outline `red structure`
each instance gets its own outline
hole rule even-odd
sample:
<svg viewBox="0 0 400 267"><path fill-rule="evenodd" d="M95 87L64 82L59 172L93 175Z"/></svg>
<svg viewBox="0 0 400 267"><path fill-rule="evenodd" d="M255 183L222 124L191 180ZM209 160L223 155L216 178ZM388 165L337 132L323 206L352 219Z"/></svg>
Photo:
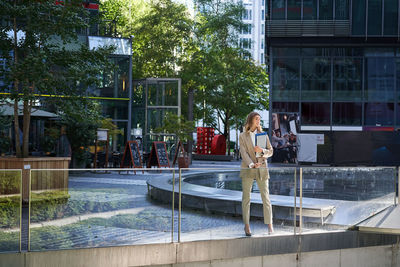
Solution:
<svg viewBox="0 0 400 267"><path fill-rule="evenodd" d="M211 154L216 155L225 155L226 149L226 139L224 135L215 135L212 141L211 148Z"/></svg>
<svg viewBox="0 0 400 267"><path fill-rule="evenodd" d="M210 154L211 150L211 144L214 137L214 129L210 127L197 127L197 154Z"/></svg>

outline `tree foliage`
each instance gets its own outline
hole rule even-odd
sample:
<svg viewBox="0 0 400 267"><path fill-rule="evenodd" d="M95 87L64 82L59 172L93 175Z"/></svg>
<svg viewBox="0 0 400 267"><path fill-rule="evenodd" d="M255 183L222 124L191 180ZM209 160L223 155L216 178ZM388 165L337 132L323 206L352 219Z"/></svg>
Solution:
<svg viewBox="0 0 400 267"><path fill-rule="evenodd" d="M1 71L0 75L4 75L6 86L1 89L10 93L7 97L14 101L14 124L16 136L16 148L18 157L28 157L29 132L30 118L33 105L40 99L39 95L84 95L87 88L94 85L98 82L98 75L106 67L111 49L107 48L95 50L90 50L85 43L79 42L77 31L88 27L87 20L89 13L84 9L80 0L73 0L57 2L50 0L35 1L27 0L5 0L0 2L0 18L4 21L0 25L0 57L6 61L6 68ZM19 135L19 126L17 110L20 100L23 104L23 131L22 152Z"/></svg>

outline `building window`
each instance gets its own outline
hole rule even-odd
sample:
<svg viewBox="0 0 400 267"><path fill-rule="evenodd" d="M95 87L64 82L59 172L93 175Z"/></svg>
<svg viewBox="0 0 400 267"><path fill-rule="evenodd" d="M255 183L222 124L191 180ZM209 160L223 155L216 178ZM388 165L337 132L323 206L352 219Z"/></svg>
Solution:
<svg viewBox="0 0 400 267"><path fill-rule="evenodd" d="M246 49L251 49L251 42L252 42L251 38L240 38L240 47Z"/></svg>
<svg viewBox="0 0 400 267"><path fill-rule="evenodd" d="M397 35L398 25L398 0L388 0L384 1L384 35Z"/></svg>
<svg viewBox="0 0 400 267"><path fill-rule="evenodd" d="M302 62L302 99L311 100L330 100L330 94L331 66L329 58L322 58L315 57L313 58L304 58Z"/></svg>
<svg viewBox="0 0 400 267"><path fill-rule="evenodd" d="M393 125L394 123L394 104L392 103L365 103L365 109L364 107L365 117L365 125L370 126L376 126Z"/></svg>
<svg viewBox="0 0 400 267"><path fill-rule="evenodd" d="M305 102L301 103L301 124L304 125L330 125L330 104L329 102L323 103L322 102L316 103L303 103Z"/></svg>
<svg viewBox="0 0 400 267"><path fill-rule="evenodd" d="M368 35L381 35L382 29L382 0L368 0Z"/></svg>
<svg viewBox="0 0 400 267"><path fill-rule="evenodd" d="M395 69L394 58L387 58L389 57L381 58L375 58L371 57L366 59L366 80L365 101L376 101L377 99L388 102L390 101L394 101L394 89Z"/></svg>
<svg viewBox="0 0 400 267"><path fill-rule="evenodd" d="M261 34L265 34L265 28L264 24L261 24Z"/></svg>
<svg viewBox="0 0 400 267"><path fill-rule="evenodd" d="M280 20L285 19L285 6L286 0L275 0L273 1L272 2L272 8L271 12L272 14L272 19L275 20Z"/></svg>
<svg viewBox="0 0 400 267"><path fill-rule="evenodd" d="M317 11L318 1L316 0L303 0L303 19L306 20L316 20L317 18Z"/></svg>
<svg viewBox="0 0 400 267"><path fill-rule="evenodd" d="M250 9L245 9L243 14L243 18L241 19L246 20L252 20L252 10Z"/></svg>
<svg viewBox="0 0 400 267"><path fill-rule="evenodd" d="M338 20L348 20L349 18L349 0L336 0L335 3L335 19Z"/></svg>
<svg viewBox="0 0 400 267"><path fill-rule="evenodd" d="M261 2L261 6L264 7L265 5L265 1L263 0Z"/></svg>
<svg viewBox="0 0 400 267"><path fill-rule="evenodd" d="M261 49L264 49L264 39L261 39Z"/></svg>
<svg viewBox="0 0 400 267"><path fill-rule="evenodd" d="M366 17L366 2L364 1L353 1L352 6L352 34L355 35L365 35L365 30L366 26L365 21Z"/></svg>
<svg viewBox="0 0 400 267"><path fill-rule="evenodd" d="M288 0L287 3L288 6L287 11L288 20L300 20L301 18L301 0Z"/></svg>
<svg viewBox="0 0 400 267"><path fill-rule="evenodd" d="M299 101L299 83L300 79L299 77L300 65L299 59L295 58L273 58L272 83L272 97L273 101Z"/></svg>
<svg viewBox="0 0 400 267"><path fill-rule="evenodd" d="M261 60L261 64L264 64L264 53L261 53L261 57L260 55Z"/></svg>
<svg viewBox="0 0 400 267"><path fill-rule="evenodd" d="M273 102L272 107L273 111L278 112L299 112L299 103L297 102Z"/></svg>
<svg viewBox="0 0 400 267"><path fill-rule="evenodd" d="M261 10L261 20L264 21L265 19L265 11L263 10Z"/></svg>
<svg viewBox="0 0 400 267"><path fill-rule="evenodd" d="M333 18L333 1L331 0L320 0L319 5L319 20L332 20Z"/></svg>
<svg viewBox="0 0 400 267"><path fill-rule="evenodd" d="M360 126L362 122L362 104L360 103L333 103L333 120L332 124L335 125Z"/></svg>
<svg viewBox="0 0 400 267"><path fill-rule="evenodd" d="M337 101L361 101L362 97L362 59L356 58L335 58L333 62L334 79L333 80L333 99Z"/></svg>
<svg viewBox="0 0 400 267"><path fill-rule="evenodd" d="M252 25L250 24L247 24L243 25L243 27L241 33L244 34L251 34L252 32Z"/></svg>

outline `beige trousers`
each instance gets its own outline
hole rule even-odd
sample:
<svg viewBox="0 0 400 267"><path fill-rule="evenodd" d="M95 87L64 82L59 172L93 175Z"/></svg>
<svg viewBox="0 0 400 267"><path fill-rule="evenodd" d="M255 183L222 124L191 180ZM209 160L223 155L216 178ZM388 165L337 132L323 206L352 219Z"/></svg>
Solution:
<svg viewBox="0 0 400 267"><path fill-rule="evenodd" d="M260 192L263 204L263 208L264 222L266 224L272 224L272 207L269 196L269 179L263 178L265 179L260 179L259 176L256 179ZM251 189L253 184L254 178L249 178L245 177L247 178L242 178L242 215L244 224L249 224L250 218L250 201Z"/></svg>

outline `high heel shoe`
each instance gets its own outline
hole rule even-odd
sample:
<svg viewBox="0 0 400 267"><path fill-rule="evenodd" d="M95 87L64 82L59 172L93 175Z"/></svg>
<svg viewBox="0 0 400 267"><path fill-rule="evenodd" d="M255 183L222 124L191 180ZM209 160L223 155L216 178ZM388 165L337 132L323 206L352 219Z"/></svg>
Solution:
<svg viewBox="0 0 400 267"><path fill-rule="evenodd" d="M248 231L246 231L246 227L244 227L244 231L246 236L250 237L252 235L251 231L246 232Z"/></svg>

